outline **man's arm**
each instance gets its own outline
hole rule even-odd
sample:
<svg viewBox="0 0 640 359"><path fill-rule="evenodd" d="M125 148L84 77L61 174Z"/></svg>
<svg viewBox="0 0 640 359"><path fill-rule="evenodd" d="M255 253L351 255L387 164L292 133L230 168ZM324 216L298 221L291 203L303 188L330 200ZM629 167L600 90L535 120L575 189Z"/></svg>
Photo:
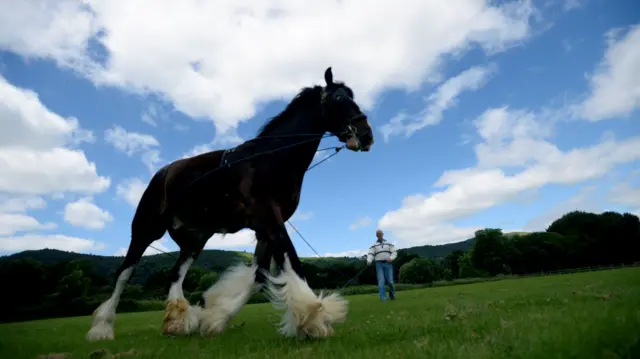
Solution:
<svg viewBox="0 0 640 359"><path fill-rule="evenodd" d="M367 256L367 263L368 265L371 264L374 258L374 249L372 245L369 249Z"/></svg>
<svg viewBox="0 0 640 359"><path fill-rule="evenodd" d="M397 257L397 252L394 245L392 244L390 244L390 249L391 253L390 258L391 261L395 260Z"/></svg>

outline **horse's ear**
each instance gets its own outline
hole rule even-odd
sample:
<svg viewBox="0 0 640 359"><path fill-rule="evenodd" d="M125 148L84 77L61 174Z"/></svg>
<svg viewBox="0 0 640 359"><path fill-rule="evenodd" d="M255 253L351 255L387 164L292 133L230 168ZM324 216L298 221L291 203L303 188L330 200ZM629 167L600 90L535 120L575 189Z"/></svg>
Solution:
<svg viewBox="0 0 640 359"><path fill-rule="evenodd" d="M331 67L328 67L325 72L324 75L325 81L327 86L332 85L333 83L333 76Z"/></svg>

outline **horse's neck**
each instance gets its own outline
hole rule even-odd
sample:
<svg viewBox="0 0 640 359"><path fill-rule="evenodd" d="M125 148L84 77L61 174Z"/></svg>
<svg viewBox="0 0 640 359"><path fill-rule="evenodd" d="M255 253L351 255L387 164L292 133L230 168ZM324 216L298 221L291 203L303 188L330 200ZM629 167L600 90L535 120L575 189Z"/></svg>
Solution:
<svg viewBox="0 0 640 359"><path fill-rule="evenodd" d="M322 130L319 122L321 119L319 115L302 113L297 116L297 121L292 121L278 129L264 135L264 137L274 136L273 141L278 144L277 147L287 147L274 153L277 160L293 170L296 176L303 174L311 163L314 157L325 131ZM271 141L269 138L264 140Z"/></svg>

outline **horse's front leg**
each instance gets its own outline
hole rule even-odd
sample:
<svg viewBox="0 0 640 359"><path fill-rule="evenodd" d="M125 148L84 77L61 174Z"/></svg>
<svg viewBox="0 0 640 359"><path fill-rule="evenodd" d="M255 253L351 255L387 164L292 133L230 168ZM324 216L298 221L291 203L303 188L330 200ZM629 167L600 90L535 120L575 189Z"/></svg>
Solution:
<svg viewBox="0 0 640 359"><path fill-rule="evenodd" d="M325 296L321 293L318 297L308 285L304 278L301 262L289 237L283 222L276 217L276 221L268 223L270 230L268 231L270 243L273 247L273 256L276 263L282 270L277 277L270 276L266 289L268 295L275 308L285 310L280 326L279 332L286 336L321 338L331 336L333 332L332 324L345 321L348 310L348 301L336 293Z"/></svg>

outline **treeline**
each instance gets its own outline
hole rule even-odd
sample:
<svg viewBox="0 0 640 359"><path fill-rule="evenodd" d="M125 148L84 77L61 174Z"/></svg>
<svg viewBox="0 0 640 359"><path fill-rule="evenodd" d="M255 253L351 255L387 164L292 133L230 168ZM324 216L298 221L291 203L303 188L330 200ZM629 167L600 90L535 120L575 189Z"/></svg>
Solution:
<svg viewBox="0 0 640 359"><path fill-rule="evenodd" d="M491 228L476 231L472 248L466 251L454 251L438 262L427 258L415 258L403 265L399 271L399 281L406 283L428 283L439 280L453 280L459 278L467 278L490 277L500 275L520 275L591 266L619 264L630 264L640 261L640 221L637 216L627 213L606 212L597 214L580 211L572 211L556 220L543 232L503 234L501 229Z"/></svg>
<svg viewBox="0 0 640 359"><path fill-rule="evenodd" d="M396 281L401 284L430 285L435 282L450 284L470 278L480 278L501 275L516 275L598 265L632 263L640 260L640 222L637 216L612 212L597 214L576 211L567 214L553 222L545 232L503 234L501 230L488 228L476 232L473 239L448 245L415 247L399 250L394 265ZM105 257L51 250L24 252L0 259L0 274L5 290L0 298L0 306L11 310L0 311L0 322L68 316L88 315L111 294L114 282L113 273L122 261L123 257ZM122 312L162 309L167 293L168 272L175 262L175 253L144 256L123 294L117 311ZM349 292L376 291L375 270L367 267L364 258L346 258L303 258L303 265L309 285L315 289L341 289L350 279ZM203 252L186 276L183 285L186 297L194 304L200 300L202 292L212 285L228 266L239 261L247 263L252 260L250 253L212 250ZM265 301L259 293L251 298L250 302ZM424 253L432 256L420 256Z"/></svg>

